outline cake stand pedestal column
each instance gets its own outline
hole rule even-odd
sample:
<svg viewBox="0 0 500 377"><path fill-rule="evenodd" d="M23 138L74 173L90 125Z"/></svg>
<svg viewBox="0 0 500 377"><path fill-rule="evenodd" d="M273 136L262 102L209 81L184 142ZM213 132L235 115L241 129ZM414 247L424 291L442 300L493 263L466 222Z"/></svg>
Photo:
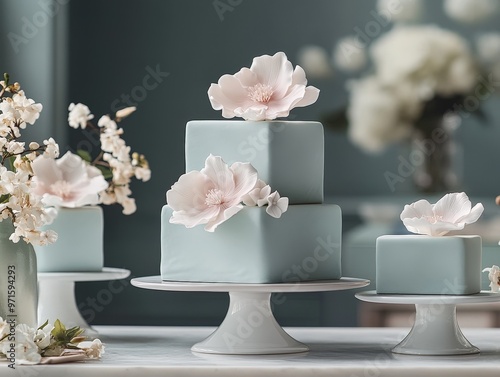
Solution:
<svg viewBox="0 0 500 377"><path fill-rule="evenodd" d="M456 316L456 305L451 304L447 305L425 304L416 304L416 316L414 324L409 334L403 341L393 348L392 352L403 354L425 354L431 352L431 354L441 353L445 355L453 354L454 355L479 353L479 349L472 345L465 337L462 333L459 327Z"/></svg>
<svg viewBox="0 0 500 377"><path fill-rule="evenodd" d="M284 331L274 318L270 304L271 293L261 293L229 292L230 304L225 319L216 331L203 341L194 345L191 349L196 352L230 354L264 354L304 352L310 350L307 346L295 340Z"/></svg>
<svg viewBox="0 0 500 377"><path fill-rule="evenodd" d="M52 324L57 318L67 327L78 326L85 330L86 335L96 335L97 333L86 321L81 315L76 302L75 293L75 282L114 280L125 278L129 276L130 272L129 270L114 268L104 268L99 272L70 272L38 273L38 289L39 293L38 302L38 317L39 325L43 324L47 319Z"/></svg>
<svg viewBox="0 0 500 377"><path fill-rule="evenodd" d="M298 353L309 351L308 347L294 339L283 330L276 320L271 309L270 299L273 292L281 292L285 293L300 292L330 291L360 288L369 284L369 280L349 278L343 278L339 280L301 282L297 283L259 284L215 283L199 283L162 281L160 275L131 279L132 285L146 289L173 291L229 292L230 304L225 318L221 325L207 339L194 345L191 350L195 352L215 354L253 355Z"/></svg>

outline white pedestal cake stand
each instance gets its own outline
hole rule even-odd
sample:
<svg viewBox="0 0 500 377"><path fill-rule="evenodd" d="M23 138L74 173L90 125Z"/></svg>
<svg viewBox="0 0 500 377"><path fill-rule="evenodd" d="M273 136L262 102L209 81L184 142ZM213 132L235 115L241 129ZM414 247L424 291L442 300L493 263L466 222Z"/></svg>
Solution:
<svg viewBox="0 0 500 377"><path fill-rule="evenodd" d="M162 281L160 275L131 279L132 285L142 288L155 290L182 291L228 292L230 297L230 304L225 319L215 332L203 341L194 345L191 350L197 352L215 354L279 354L305 352L309 350L307 346L295 340L284 331L277 322L272 312L270 301L272 293L310 292L343 290L363 287L369 284L368 280L349 278L343 278L339 280L301 282L297 283L265 284L206 283L200 283Z"/></svg>
<svg viewBox="0 0 500 377"><path fill-rule="evenodd" d="M47 320L52 324L57 318L67 327L78 326L85 330L86 335L95 335L97 333L85 320L81 315L77 305L74 292L75 282L101 281L122 279L128 277L130 273L129 269L109 268L105 267L102 271L94 272L38 272L38 279L39 298L38 305L38 319L41 324Z"/></svg>
<svg viewBox="0 0 500 377"><path fill-rule="evenodd" d="M472 304L494 302L500 301L500 294L483 291L477 294L457 296L449 295L413 295L379 294L375 291L357 292L356 297L363 301L375 303L400 304L415 304L416 310L415 321L410 333L391 351L398 354L421 355L463 355L480 353L479 349L471 344L462 333L458 324L456 314L456 304Z"/></svg>

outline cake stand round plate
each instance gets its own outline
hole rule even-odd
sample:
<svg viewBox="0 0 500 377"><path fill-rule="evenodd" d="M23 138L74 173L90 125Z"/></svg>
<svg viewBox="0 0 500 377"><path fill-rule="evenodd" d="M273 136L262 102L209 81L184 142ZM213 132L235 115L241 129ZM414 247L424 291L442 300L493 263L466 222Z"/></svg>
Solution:
<svg viewBox="0 0 500 377"><path fill-rule="evenodd" d="M409 333L397 346L392 349L394 353L414 355L456 355L475 354L481 351L469 342L462 333L458 324L456 314L456 304L472 304L494 302L500 301L500 294L483 291L477 294L469 295L409 295L387 294L377 294L375 290L357 293L356 297L363 301L375 303L400 304L414 304L416 308L416 315L414 325Z"/></svg>
<svg viewBox="0 0 500 377"><path fill-rule="evenodd" d="M367 279L343 278L337 280L269 284L248 284L162 281L159 275L132 279L131 284L140 288L156 290L177 291L228 292L230 297L230 305L225 318L216 331L203 341L194 345L191 350L195 352L218 354L280 354L306 352L310 349L305 345L295 340L283 330L274 317L271 307L271 293L311 292L344 290L364 287L370 283Z"/></svg>
<svg viewBox="0 0 500 377"><path fill-rule="evenodd" d="M82 316L77 305L74 292L75 282L102 281L124 279L130 275L130 271L125 269L103 267L102 271L90 272L38 272L39 297L38 308L38 317L40 324L48 320L52 324L57 318L67 327L78 326L85 330L86 335L95 335L97 333L86 321ZM122 290L124 286L116 287L111 287L111 284L107 290L98 292L94 298L91 298L91 304L86 304L89 310L99 310L95 308L102 307L99 298L103 301L109 300L109 296Z"/></svg>

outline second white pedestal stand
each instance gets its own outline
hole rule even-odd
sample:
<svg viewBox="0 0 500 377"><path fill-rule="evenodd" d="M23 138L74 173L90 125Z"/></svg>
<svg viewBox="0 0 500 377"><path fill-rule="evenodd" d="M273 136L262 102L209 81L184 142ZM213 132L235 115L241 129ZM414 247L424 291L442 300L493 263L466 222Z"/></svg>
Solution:
<svg viewBox="0 0 500 377"><path fill-rule="evenodd" d="M463 355L480 353L479 349L471 344L464 336L457 322L456 309L456 304L466 304L496 302L500 301L500 294L487 292L471 295L458 296L446 295L416 295L378 294L373 290L356 294L357 298L363 301L376 303L399 304L415 304L416 310L415 322L409 334L396 346L391 351L395 353L414 355Z"/></svg>
<svg viewBox="0 0 500 377"><path fill-rule="evenodd" d="M41 324L47 320L52 324L57 318L68 328L74 326L78 326L86 330L86 335L95 335L97 333L85 320L80 313L75 298L75 282L95 281L116 280L125 278L129 276L130 272L129 270L105 267L101 272L70 272L38 273L38 287L39 291L38 308L38 319Z"/></svg>

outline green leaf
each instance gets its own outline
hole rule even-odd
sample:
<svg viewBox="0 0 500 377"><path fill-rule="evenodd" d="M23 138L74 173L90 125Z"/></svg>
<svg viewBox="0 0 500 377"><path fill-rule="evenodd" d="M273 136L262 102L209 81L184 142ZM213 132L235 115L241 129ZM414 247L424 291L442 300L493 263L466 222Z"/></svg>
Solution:
<svg viewBox="0 0 500 377"><path fill-rule="evenodd" d="M92 157L89 152L80 149L76 151L78 155L79 156L85 161L89 163L92 161Z"/></svg>
<svg viewBox="0 0 500 377"><path fill-rule="evenodd" d="M96 167L100 170L103 175L105 179L111 179L113 176L112 170L107 167L99 165L96 165Z"/></svg>
<svg viewBox="0 0 500 377"><path fill-rule="evenodd" d="M4 73L3 77L5 82L6 88L9 84L9 81L10 77L8 73Z"/></svg>
<svg viewBox="0 0 500 377"><path fill-rule="evenodd" d="M38 330L42 330L43 329L48 325L49 321L47 319L42 325L38 327Z"/></svg>
<svg viewBox="0 0 500 377"><path fill-rule="evenodd" d="M57 319L54 323L54 328L51 332L51 335L57 340L63 340L65 335L66 329L59 319Z"/></svg>

